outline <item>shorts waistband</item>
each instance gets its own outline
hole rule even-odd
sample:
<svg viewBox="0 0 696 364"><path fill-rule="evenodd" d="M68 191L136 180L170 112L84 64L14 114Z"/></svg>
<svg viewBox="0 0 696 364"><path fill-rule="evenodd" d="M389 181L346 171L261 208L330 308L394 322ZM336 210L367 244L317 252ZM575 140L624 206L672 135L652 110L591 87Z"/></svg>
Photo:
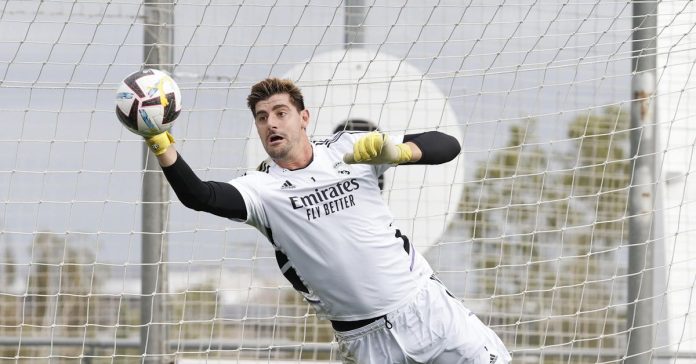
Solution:
<svg viewBox="0 0 696 364"><path fill-rule="evenodd" d="M340 321L330 320L331 324L334 330L339 331L349 331L357 329L365 326L371 323L381 319L386 319L386 315L376 317L367 319L352 321Z"/></svg>
<svg viewBox="0 0 696 364"><path fill-rule="evenodd" d="M375 317L361 320L351 321L342 321L330 320L332 326L335 331L345 332L355 330L366 326L376 321L381 319L385 320L385 324L388 328L391 324L387 318L387 314ZM433 274L428 277L442 284L436 276Z"/></svg>

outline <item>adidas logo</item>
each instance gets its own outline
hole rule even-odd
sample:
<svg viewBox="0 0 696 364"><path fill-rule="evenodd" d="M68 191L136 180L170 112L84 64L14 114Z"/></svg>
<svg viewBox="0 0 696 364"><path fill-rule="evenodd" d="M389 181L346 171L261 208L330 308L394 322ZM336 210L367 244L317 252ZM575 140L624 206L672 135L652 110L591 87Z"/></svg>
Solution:
<svg viewBox="0 0 696 364"><path fill-rule="evenodd" d="M497 355L493 353L489 353L489 363L491 364L495 364L497 361L498 356ZM489 351L487 347L485 345L484 348L487 351Z"/></svg>
<svg viewBox="0 0 696 364"><path fill-rule="evenodd" d="M282 184L281 189L293 189L297 187L291 183L291 182L287 180Z"/></svg>

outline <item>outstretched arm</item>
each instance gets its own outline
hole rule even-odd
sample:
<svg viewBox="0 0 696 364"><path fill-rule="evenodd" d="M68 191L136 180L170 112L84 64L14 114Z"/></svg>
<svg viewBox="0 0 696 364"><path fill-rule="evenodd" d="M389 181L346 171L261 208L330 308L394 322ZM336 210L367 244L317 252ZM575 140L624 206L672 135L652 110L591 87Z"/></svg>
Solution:
<svg viewBox="0 0 696 364"><path fill-rule="evenodd" d="M210 181L201 181L190 167L176 151L173 144L174 138L167 132L145 140L149 147L156 154L165 176L179 199L187 207L199 211L203 211L227 218L246 220L247 216L245 203L239 191L229 183Z"/></svg>
<svg viewBox="0 0 696 364"><path fill-rule="evenodd" d="M401 144L394 144L388 136L380 132L371 132L357 140L353 146L353 152L344 154L344 161L350 164L354 163L375 164L439 164L447 162L455 158L459 153L461 149L458 141L453 137L437 131L430 131L422 133L405 135Z"/></svg>
<svg viewBox="0 0 696 364"><path fill-rule="evenodd" d="M436 131L430 131L422 133L405 135L403 140L405 144L410 145L413 152L413 156L407 164L418 164L433 165L445 163L454 159L461 152L461 147L456 138L444 133Z"/></svg>

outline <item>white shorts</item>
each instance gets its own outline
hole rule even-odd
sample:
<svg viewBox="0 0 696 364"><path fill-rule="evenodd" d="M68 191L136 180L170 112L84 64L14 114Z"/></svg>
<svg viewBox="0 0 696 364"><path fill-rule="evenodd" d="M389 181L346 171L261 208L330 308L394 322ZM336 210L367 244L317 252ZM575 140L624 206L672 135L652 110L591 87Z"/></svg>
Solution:
<svg viewBox="0 0 696 364"><path fill-rule="evenodd" d="M439 364L502 364L511 362L511 358L503 343L493 331L484 324L458 300L450 296L445 287L438 281L430 278L412 302L390 313L386 317L354 330L335 333L339 346L339 353L343 362L347 364L414 364L418 363Z"/></svg>

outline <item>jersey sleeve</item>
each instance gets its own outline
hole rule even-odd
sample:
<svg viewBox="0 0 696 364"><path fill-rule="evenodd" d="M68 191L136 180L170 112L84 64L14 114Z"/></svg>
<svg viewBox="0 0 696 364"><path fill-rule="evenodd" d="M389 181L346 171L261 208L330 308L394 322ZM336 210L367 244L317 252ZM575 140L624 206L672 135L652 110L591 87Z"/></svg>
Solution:
<svg viewBox="0 0 696 364"><path fill-rule="evenodd" d="M183 205L194 210L208 212L218 216L232 219L236 221L246 220L246 210L242 195L231 184L214 181L202 181L178 153L174 164L161 168L170 185Z"/></svg>
<svg viewBox="0 0 696 364"><path fill-rule="evenodd" d="M342 154L353 152L353 145L359 139L369 133L367 132L349 132L345 131L334 134L332 138L326 140L330 143L326 145L330 148L336 148L336 150ZM372 165L372 167L376 176L379 176L396 164L381 164L379 165ZM403 142L404 134L386 134L394 144L399 144ZM333 144L329 141L334 141Z"/></svg>
<svg viewBox="0 0 696 364"><path fill-rule="evenodd" d="M234 179L228 182L239 191L244 200L247 213L247 219L242 222L255 227L260 231L265 234L266 229L269 225L267 219L264 206L260 195L258 189L256 188L261 182L258 176L259 172L250 172L246 175Z"/></svg>

